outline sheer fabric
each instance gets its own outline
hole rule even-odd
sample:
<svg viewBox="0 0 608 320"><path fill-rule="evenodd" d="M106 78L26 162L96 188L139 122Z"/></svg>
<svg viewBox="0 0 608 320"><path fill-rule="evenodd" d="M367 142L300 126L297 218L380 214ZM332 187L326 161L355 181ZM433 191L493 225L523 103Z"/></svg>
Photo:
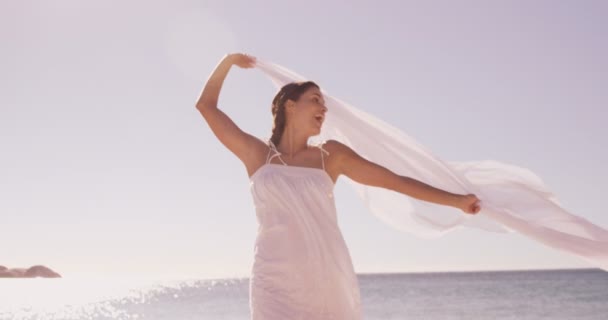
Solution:
<svg viewBox="0 0 608 320"><path fill-rule="evenodd" d="M392 227L424 238L434 238L456 229L466 227L501 233L516 232L541 242L548 246L580 256L596 266L608 271L608 231L579 216L570 213L561 206L555 196L535 173L525 168L495 161L480 161L460 162L446 161L436 156L427 148L402 131L322 91L328 108L325 122L320 135L321 140L334 139L346 144L365 158L381 165L400 175L410 177L447 191L460 194L474 193L481 201L481 211L475 215L466 214L457 209L419 200L390 190L362 185L348 179L350 183L372 213L382 221ZM308 80L303 77L281 66L258 59L256 65L278 88L290 82Z"/></svg>

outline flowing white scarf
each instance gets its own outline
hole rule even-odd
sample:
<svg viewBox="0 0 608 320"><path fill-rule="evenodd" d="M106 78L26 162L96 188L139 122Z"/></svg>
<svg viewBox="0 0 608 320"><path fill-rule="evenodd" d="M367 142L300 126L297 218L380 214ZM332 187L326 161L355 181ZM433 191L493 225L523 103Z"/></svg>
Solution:
<svg viewBox="0 0 608 320"><path fill-rule="evenodd" d="M419 200L390 190L362 185L348 179L373 214L388 225L421 237L437 237L461 227L472 227L495 232L516 232L539 241L551 247L577 255L608 272L608 231L566 211L539 177L527 169L494 161L450 162L442 160L402 131L352 106L329 95L322 90L328 111L322 132L319 137L323 140L335 139L349 146L364 158L383 166L400 175L410 177L447 191L460 194L474 193L480 200L481 211L474 215L466 214L458 209ZM256 67L269 77L278 88L290 82L308 80L303 77L281 66L257 59Z"/></svg>

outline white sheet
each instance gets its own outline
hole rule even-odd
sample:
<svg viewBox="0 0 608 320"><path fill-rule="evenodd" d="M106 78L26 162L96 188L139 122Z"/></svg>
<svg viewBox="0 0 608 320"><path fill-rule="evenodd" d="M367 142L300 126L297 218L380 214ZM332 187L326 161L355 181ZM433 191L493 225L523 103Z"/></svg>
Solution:
<svg viewBox="0 0 608 320"><path fill-rule="evenodd" d="M334 139L346 144L362 156L391 170L397 174L417 179L438 188L461 194L474 193L481 201L481 211L475 215L466 214L458 209L418 200L389 190L362 185L349 180L374 215L390 226L423 237L437 237L461 227L477 228L493 232L517 232L551 247L577 255L608 272L608 231L566 211L539 177L528 169L494 161L449 162L439 158L425 147L400 130L350 105L331 96L322 90L329 110L320 136L321 140ZM257 59L256 67L269 77L278 88L289 82L309 80L279 65Z"/></svg>

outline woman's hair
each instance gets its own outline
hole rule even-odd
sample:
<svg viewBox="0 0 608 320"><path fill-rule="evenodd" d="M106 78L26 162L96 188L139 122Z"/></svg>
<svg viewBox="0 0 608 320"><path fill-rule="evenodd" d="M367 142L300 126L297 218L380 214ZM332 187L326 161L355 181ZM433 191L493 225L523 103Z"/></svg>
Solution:
<svg viewBox="0 0 608 320"><path fill-rule="evenodd" d="M285 129L286 121L285 105L288 100L297 101L303 93L312 87L320 88L317 84L311 81L306 81L304 82L292 82L287 84L282 87L273 99L271 112L274 120L273 124L271 141L274 145L278 146Z"/></svg>

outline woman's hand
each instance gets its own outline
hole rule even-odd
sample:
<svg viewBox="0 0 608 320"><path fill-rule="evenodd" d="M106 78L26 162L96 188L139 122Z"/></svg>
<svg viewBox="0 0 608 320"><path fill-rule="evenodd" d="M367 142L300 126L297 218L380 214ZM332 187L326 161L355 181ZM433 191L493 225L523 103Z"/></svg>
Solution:
<svg viewBox="0 0 608 320"><path fill-rule="evenodd" d="M201 112L210 108L212 109L217 108L217 103L222 85L232 65L236 65L242 68L253 68L257 60L253 57L245 54L237 53L233 53L231 54L227 54L223 57L210 76L207 81L199 99L196 104L197 109L201 110Z"/></svg>
<svg viewBox="0 0 608 320"><path fill-rule="evenodd" d="M468 194L466 195L461 195L459 198L458 205L457 207L464 211L466 213L471 214L475 214L479 212L481 208L479 202L480 204L480 200L473 194Z"/></svg>
<svg viewBox="0 0 608 320"><path fill-rule="evenodd" d="M241 68L251 68L255 67L256 59L255 57L246 54L238 53L232 53L234 54L229 54L225 57L230 61L231 64L236 65Z"/></svg>

